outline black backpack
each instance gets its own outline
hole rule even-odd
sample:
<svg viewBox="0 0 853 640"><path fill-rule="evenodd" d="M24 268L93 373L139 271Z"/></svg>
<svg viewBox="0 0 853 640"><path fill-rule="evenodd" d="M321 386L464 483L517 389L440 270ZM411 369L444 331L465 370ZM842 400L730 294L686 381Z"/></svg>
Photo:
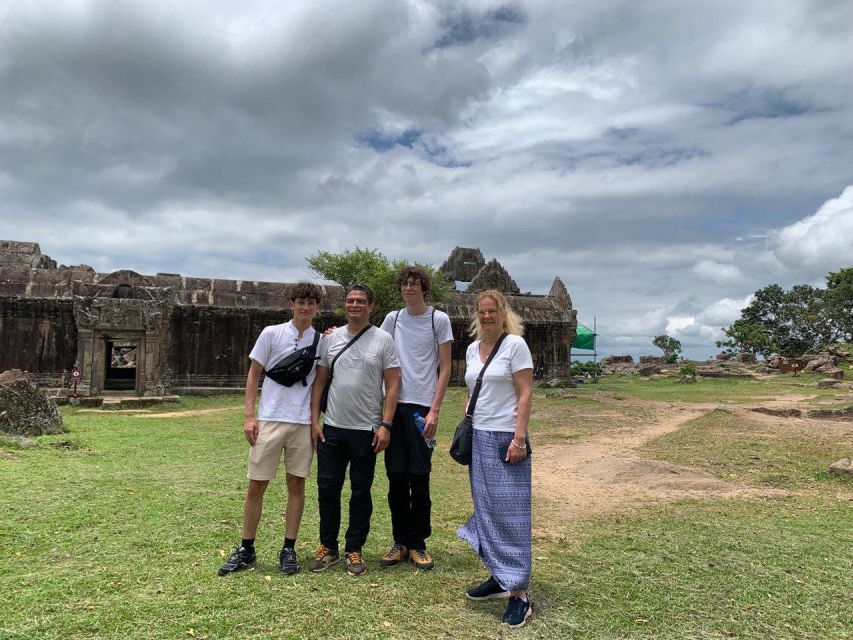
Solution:
<svg viewBox="0 0 853 640"><path fill-rule="evenodd" d="M315 330L315 336L312 344L297 350L285 357L270 369L266 371L265 375L277 383L287 387L294 385L297 381L301 381L303 386L307 386L307 379L319 357L316 352L321 335L320 332Z"/></svg>

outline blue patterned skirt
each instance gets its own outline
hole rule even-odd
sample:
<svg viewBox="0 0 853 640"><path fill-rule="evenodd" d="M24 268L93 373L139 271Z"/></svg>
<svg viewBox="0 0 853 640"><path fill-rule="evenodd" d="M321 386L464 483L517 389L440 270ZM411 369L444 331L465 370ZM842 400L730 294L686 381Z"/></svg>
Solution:
<svg viewBox="0 0 853 640"><path fill-rule="evenodd" d="M499 459L498 448L512 439L513 433L473 430L472 462L469 470L474 513L468 522L457 530L457 536L468 542L478 554L486 568L503 588L510 591L527 590L530 579L532 559L531 536L531 456L517 464L507 464Z"/></svg>

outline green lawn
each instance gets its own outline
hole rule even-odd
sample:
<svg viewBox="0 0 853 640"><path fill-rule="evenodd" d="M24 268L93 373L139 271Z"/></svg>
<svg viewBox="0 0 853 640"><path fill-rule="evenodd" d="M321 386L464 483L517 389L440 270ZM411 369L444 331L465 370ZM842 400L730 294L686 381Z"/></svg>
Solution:
<svg viewBox="0 0 853 640"><path fill-rule="evenodd" d="M438 566L432 572L418 573L410 565L381 570L376 560L391 542L384 473L379 461L374 492L373 527L365 551L370 571L360 578L350 577L340 565L320 575L282 576L275 564L282 534L283 482L271 486L257 542L259 561L256 571L219 579L215 571L239 539L246 450L241 428L241 397L183 400L162 410L230 408L223 412L167 419L64 409L68 434L42 438L37 449L0 448L0 544L5 552L0 572L3 611L0 638L497 638L848 638L853 627L853 529L853 502L837 499L844 486L826 481L814 495L752 502L687 502L656 507L631 518L617 516L563 523L556 535L535 537L532 594L537 607L532 625L517 632L502 631L498 621L504 603L467 604L462 590L486 577L475 556L453 533L471 512L466 470L451 461L445 451L461 409L461 392L454 389L443 413L433 481L434 531L430 543ZM533 425L551 443L569 443L587 434L609 428L606 420L578 426L585 418L619 405L618 399L600 403L590 398L583 402L537 399ZM316 484L309 480L306 513L297 549L305 561L317 544ZM616 427L634 413L610 416Z"/></svg>

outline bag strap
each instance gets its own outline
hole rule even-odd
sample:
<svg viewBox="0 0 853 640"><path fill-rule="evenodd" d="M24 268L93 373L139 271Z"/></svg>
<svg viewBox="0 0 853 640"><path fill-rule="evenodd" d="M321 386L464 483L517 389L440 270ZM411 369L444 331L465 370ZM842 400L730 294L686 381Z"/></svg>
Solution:
<svg viewBox="0 0 853 640"><path fill-rule="evenodd" d="M484 373L494 357L497 353L503 341L508 334L505 331L499 338L492 350L486 362L483 366L478 377L473 391L469 400L468 407L466 411L466 416L473 417L476 406L477 399L482 385Z"/></svg>
<svg viewBox="0 0 853 640"><path fill-rule="evenodd" d="M335 356L330 364L329 382L331 382L334 366L336 362L344 352L348 349L369 329L373 326L369 324L361 330L356 336L351 339L339 353Z"/></svg>

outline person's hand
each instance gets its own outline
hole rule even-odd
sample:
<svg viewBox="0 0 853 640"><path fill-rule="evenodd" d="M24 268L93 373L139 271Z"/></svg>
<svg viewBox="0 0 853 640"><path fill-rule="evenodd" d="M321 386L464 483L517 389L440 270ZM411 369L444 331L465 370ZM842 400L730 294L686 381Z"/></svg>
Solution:
<svg viewBox="0 0 853 640"><path fill-rule="evenodd" d="M387 448L390 442L390 432L388 428L383 425L375 432L372 444L374 453L378 453Z"/></svg>
<svg viewBox="0 0 853 640"><path fill-rule="evenodd" d="M513 438L513 439L508 448L506 462L513 464L519 463L525 459L528 454L526 446L526 440L523 438ZM521 442L520 446L516 446L520 442Z"/></svg>
<svg viewBox="0 0 853 640"><path fill-rule="evenodd" d="M338 328L339 327L329 327L323 332L323 336L328 336L335 332Z"/></svg>
<svg viewBox="0 0 853 640"><path fill-rule="evenodd" d="M319 441L320 442L325 442L325 438L323 433L322 428L319 423L312 423L311 428L311 435L312 445L315 452L317 451Z"/></svg>
<svg viewBox="0 0 853 640"><path fill-rule="evenodd" d="M435 409L431 409L425 419L426 425L423 434L425 439L433 438L435 436L437 429L439 417L439 412Z"/></svg>
<svg viewBox="0 0 853 640"><path fill-rule="evenodd" d="M257 440L258 432L257 420L253 417L246 417L244 421L244 435L250 446L254 446Z"/></svg>

